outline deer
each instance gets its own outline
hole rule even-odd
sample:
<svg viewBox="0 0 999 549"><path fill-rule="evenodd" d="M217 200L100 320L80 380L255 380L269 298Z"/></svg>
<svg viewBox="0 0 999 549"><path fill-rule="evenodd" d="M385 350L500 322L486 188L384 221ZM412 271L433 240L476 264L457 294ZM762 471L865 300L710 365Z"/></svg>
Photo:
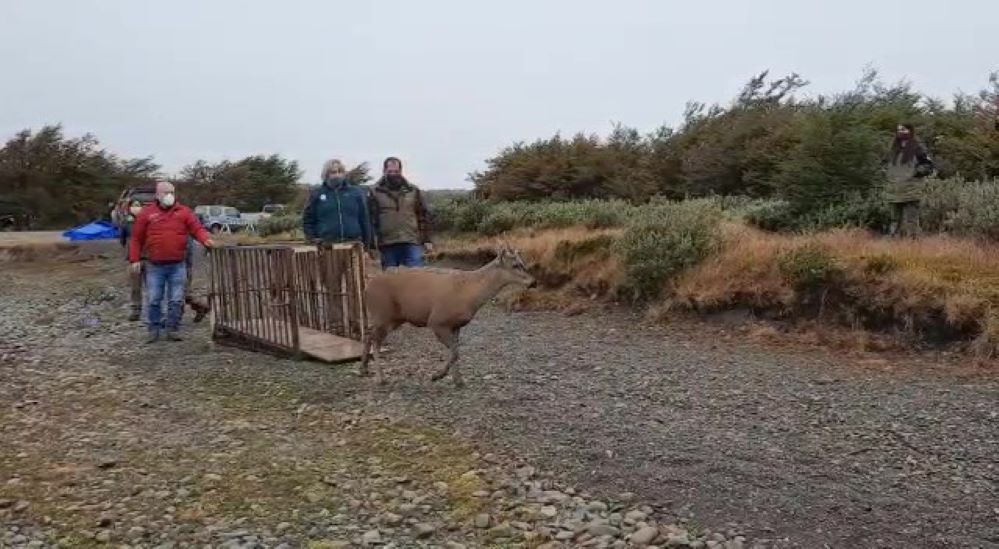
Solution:
<svg viewBox="0 0 999 549"><path fill-rule="evenodd" d="M504 244L498 249L495 259L475 270L467 270L426 267L397 267L379 273L368 281L365 293L371 329L363 339L363 346L360 375L369 376L368 367L373 349L377 384L385 384L379 353L382 343L391 332L405 323L418 327L429 327L440 342L451 352L443 368L432 375L431 380L436 382L451 373L454 385L459 388L465 385L458 366L460 330L472 321L478 310L506 287L516 285L530 288L536 286L536 279L529 274L519 252Z"/></svg>

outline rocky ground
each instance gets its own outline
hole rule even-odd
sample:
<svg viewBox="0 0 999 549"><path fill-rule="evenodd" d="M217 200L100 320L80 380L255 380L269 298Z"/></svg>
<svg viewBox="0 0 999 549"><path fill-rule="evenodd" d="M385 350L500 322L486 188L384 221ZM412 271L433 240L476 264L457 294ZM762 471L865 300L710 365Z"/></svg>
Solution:
<svg viewBox="0 0 999 549"><path fill-rule="evenodd" d="M128 323L123 261L117 256L101 259L74 257L0 265L0 503L0 547L173 546L256 547L552 547L652 545L676 547L999 547L999 385L994 370L973 370L948 357L848 356L815 349L783 349L759 345L717 329L651 326L623 311L597 310L578 316L485 309L463 336L464 390L427 380L444 355L429 333L407 328L390 337L385 388L355 376L356 367L289 361L210 344L206 325L187 326L185 342L143 345L141 325Z"/></svg>

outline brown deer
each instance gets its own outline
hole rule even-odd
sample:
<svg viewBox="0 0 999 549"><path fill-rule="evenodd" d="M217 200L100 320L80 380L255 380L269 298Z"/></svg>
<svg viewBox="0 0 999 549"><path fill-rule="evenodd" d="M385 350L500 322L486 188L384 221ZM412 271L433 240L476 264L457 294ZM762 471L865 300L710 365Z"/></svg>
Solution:
<svg viewBox="0 0 999 549"><path fill-rule="evenodd" d="M365 295L372 329L364 341L360 372L362 376L368 375L368 365L373 349L377 383L385 383L378 352L386 336L405 322L418 327L429 327L440 342L450 350L450 358L441 370L430 377L434 382L442 379L453 369L452 378L456 387L465 385L456 364L459 357L459 331L471 321L482 306L508 285L535 286L535 280L528 272L519 253L505 245L498 250L496 259L476 270L464 270L433 268L394 268L374 276L367 284Z"/></svg>

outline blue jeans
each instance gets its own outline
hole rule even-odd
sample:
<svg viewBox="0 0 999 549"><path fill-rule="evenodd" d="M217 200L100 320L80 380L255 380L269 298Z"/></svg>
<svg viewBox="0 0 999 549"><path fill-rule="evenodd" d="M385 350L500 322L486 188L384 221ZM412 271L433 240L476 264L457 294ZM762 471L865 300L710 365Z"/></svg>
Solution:
<svg viewBox="0 0 999 549"><path fill-rule="evenodd" d="M380 248L381 263L383 269L396 266L416 267L420 267L424 265L423 259L422 246L416 244L404 243L399 244L393 244L384 246Z"/></svg>
<svg viewBox="0 0 999 549"><path fill-rule="evenodd" d="M163 328L161 302L166 294L168 306L167 318L165 327L171 331L178 330L184 302L187 267L184 261L174 263L157 265L150 262L146 266L146 280L148 296L148 327L151 332L157 332Z"/></svg>

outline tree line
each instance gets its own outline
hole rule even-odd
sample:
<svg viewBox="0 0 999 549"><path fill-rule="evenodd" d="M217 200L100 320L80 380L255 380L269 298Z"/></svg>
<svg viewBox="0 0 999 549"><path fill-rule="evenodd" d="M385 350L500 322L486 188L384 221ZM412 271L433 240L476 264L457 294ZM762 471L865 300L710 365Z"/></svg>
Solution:
<svg viewBox="0 0 999 549"><path fill-rule="evenodd" d="M619 124L605 137L581 133L566 139L560 135L511 145L486 162L486 169L469 175L478 196L496 201L595 198L618 198L640 203L658 195L676 199L717 195L785 199L796 216L833 203L861 199L876 192L883 178L881 166L897 125L911 122L935 159L940 176L986 181L999 176L999 73L992 73L985 87L976 94L957 93L949 104L916 91L907 83L885 84L874 70L866 70L852 90L809 98L801 94L809 83L796 74L772 79L767 71L753 77L727 106L690 102L678 127L662 126L647 134Z"/></svg>
<svg viewBox="0 0 999 549"><path fill-rule="evenodd" d="M7 211L30 214L33 228L63 228L96 219L107 219L110 211L109 204L116 200L125 189L163 177L161 167L150 158L122 158L101 147L97 138L89 134L75 138L64 135L61 125L47 125L36 131L25 129L6 142L0 150L0 215ZM177 176L168 179L176 184L183 201L188 204L223 204L236 207L243 211L258 211L267 203L292 203L302 200L305 187L298 184L302 174L297 162L275 155L256 155L233 161L225 160L214 163L199 161L183 168ZM366 164L352 170L351 176L359 183L368 179Z"/></svg>

